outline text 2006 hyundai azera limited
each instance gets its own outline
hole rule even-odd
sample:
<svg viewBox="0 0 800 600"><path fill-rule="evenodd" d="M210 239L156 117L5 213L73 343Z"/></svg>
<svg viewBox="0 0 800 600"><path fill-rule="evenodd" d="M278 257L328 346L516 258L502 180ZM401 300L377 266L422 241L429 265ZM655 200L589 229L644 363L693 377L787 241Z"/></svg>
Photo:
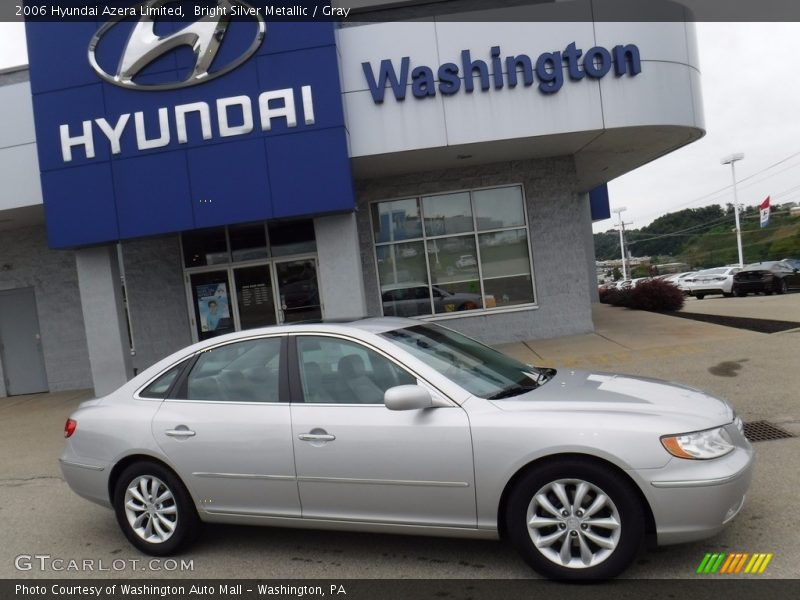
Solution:
<svg viewBox="0 0 800 600"><path fill-rule="evenodd" d="M697 540L718 533L741 509L751 477L753 452L730 405L695 389L655 380L603 373L537 368L520 362L446 328L408 319L380 318L341 324L305 324L239 332L193 345L157 363L108 396L83 403L66 423L66 447L60 462L67 482L78 495L112 508L125 535L139 550L160 556L175 552L195 535L201 521L468 537L506 537L534 569L548 577L570 579L608 578L618 575L632 560L647 535L662 545Z"/></svg>

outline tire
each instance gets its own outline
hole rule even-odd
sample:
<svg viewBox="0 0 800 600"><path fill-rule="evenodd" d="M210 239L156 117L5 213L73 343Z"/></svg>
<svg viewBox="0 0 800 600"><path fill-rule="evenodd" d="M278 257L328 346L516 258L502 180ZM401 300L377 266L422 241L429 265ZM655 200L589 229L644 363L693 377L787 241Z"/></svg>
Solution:
<svg viewBox="0 0 800 600"><path fill-rule="evenodd" d="M766 290L762 293L767 296L771 296L773 293L773 291L771 290Z"/></svg>
<svg viewBox="0 0 800 600"><path fill-rule="evenodd" d="M695 296L698 300L702 300L705 296L704 294L696 294Z"/></svg>
<svg viewBox="0 0 800 600"><path fill-rule="evenodd" d="M727 298L729 297L733 297L734 295L734 293L727 293L723 292L722 296Z"/></svg>
<svg viewBox="0 0 800 600"><path fill-rule="evenodd" d="M129 541L137 548L147 554L158 556L171 555L193 540L197 533L200 523L195 507L190 495L183 484L173 472L162 465L152 462L139 462L131 465L122 472L115 486L113 503L118 524ZM151 501L153 485L155 488L155 496L162 501L157 504ZM141 506L141 511L131 507ZM169 526L170 522L174 529L170 531ZM137 520L141 526L135 527Z"/></svg>
<svg viewBox="0 0 800 600"><path fill-rule="evenodd" d="M748 294L749 293L736 289L733 290L733 295L737 297L746 297Z"/></svg>
<svg viewBox="0 0 800 600"><path fill-rule="evenodd" d="M643 542L645 527L645 516L638 492L629 481L611 468L590 460L578 458L565 458L552 461L523 475L510 493L506 511L506 531L511 542L527 563L540 574L553 579L574 580L601 580L615 577L627 568L635 558ZM602 492L607 500L594 510L593 503ZM577 506L575 501L579 489L586 490ZM542 525L532 527L529 522L538 517ZM604 521L604 526L590 524L600 519ZM604 527L614 521L619 525L615 528ZM559 494L566 498L566 504L559 499Z"/></svg>
<svg viewBox="0 0 800 600"><path fill-rule="evenodd" d="M785 279L781 279L779 284L778 286L777 293L782 295L783 294L787 293L788 289L788 287Z"/></svg>

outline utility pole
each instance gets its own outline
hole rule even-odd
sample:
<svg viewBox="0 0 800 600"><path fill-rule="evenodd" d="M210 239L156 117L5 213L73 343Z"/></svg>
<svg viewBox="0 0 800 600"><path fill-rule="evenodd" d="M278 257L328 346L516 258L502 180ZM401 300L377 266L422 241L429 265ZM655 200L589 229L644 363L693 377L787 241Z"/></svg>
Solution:
<svg viewBox="0 0 800 600"><path fill-rule="evenodd" d="M627 280L628 278L626 263L627 254L626 249L624 233L625 233L625 225L631 225L631 222L624 222L621 215L628 208L624 207L616 208L611 212L617 213L618 221L622 262L623 280Z"/></svg>
<svg viewBox="0 0 800 600"><path fill-rule="evenodd" d="M740 223L739 214L740 207L738 202L735 169L735 162L744 159L744 153L735 153L721 159L721 164L730 164L731 166L734 203L735 229L737 240L738 255L740 268L744 267L742 244Z"/></svg>

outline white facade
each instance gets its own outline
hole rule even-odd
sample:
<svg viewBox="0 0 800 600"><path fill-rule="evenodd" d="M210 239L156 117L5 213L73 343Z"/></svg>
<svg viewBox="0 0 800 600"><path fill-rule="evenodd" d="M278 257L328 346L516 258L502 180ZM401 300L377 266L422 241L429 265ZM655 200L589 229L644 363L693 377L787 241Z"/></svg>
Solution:
<svg viewBox="0 0 800 600"><path fill-rule="evenodd" d="M415 22L348 24L337 31L342 98L356 191L356 214L315 216L316 259L323 318L385 313L371 208L382 201L514 185L523 191L533 300L516 306L481 306L462 315L433 315L424 318L444 318L446 325L491 342L580 333L592 330L590 306L595 282L588 190L703 136L704 127L694 26L682 23L533 22L514 18L514 9L506 9L507 21L463 22L434 18ZM104 343L125 344L125 321L108 280L116 271L107 259L100 275L86 259L88 250L52 251L45 249L44 221L30 89L26 69L0 74L0 174L5 184L0 195L0 292L33 287L38 305L44 361L50 390L93 383L98 390L111 389L132 369L140 369L192 340L193 307L189 290L190 270L184 263L179 236L174 235L124 242L123 249L129 325L138 353L132 358L119 353L111 367L98 358L115 355ZM509 87L507 71L502 72L503 86L482 91L477 76L473 93L467 93L462 69L458 92L448 95L438 92L422 99L413 96L411 70L424 65L435 73L445 63L461 64L462 50L491 66L491 48L499 45L501 57L561 52L572 42L580 50L636 45L642 71L617 75L613 69L601 78L570 79L565 64L563 84L556 93L542 93L536 85ZM387 59L398 69L404 56L408 57L409 81L405 99L399 102L389 88L382 103L375 103L362 63L374 71ZM121 374L107 381L91 375L99 370ZM83 297L91 289L106 290L91 299ZM0 376L0 396L7 394Z"/></svg>

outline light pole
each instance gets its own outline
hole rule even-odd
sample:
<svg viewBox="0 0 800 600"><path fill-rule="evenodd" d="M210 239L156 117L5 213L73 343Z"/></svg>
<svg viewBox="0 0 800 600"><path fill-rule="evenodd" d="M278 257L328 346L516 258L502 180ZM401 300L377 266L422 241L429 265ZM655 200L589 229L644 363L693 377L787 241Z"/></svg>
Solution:
<svg viewBox="0 0 800 600"><path fill-rule="evenodd" d="M738 201L735 171L735 162L744 159L744 153L735 153L721 159L721 164L730 164L731 166L734 201L735 228L737 240L738 256L740 269L744 266L741 233L739 214L739 205Z"/></svg>
<svg viewBox="0 0 800 600"><path fill-rule="evenodd" d="M627 210L626 207L622 207L615 209L611 212L617 213L619 221L619 228L620 244L622 261L623 281L627 280L626 257L624 237L624 228L625 224L622 218L621 213Z"/></svg>

